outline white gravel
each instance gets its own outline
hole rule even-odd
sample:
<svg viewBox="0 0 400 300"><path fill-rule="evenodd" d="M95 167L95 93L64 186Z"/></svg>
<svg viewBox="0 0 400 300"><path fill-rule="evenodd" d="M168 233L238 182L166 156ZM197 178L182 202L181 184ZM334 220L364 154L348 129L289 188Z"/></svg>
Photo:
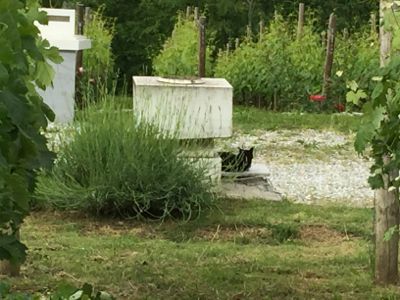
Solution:
<svg viewBox="0 0 400 300"><path fill-rule="evenodd" d="M313 130L293 131L284 131L259 132L255 135L237 135L227 143L233 148L243 145L247 147L254 146L258 149L274 145L276 150L274 157L279 156L279 146L286 147L284 154L286 161L268 158L256 155L255 162L264 164L267 171L270 175L270 179L274 189L290 200L302 203L315 203L319 204L336 203L345 204L353 206L372 206L374 193L368 185L369 170L371 162L357 156L352 147L354 136L345 135L327 131L321 132ZM293 152L308 151L305 147L299 147L299 141L303 144L312 144L327 147L333 147L327 153L323 160L307 156L307 159L298 160L299 154L288 158L287 149L293 148ZM335 155L336 146L343 146L348 148L349 155Z"/></svg>
<svg viewBox="0 0 400 300"><path fill-rule="evenodd" d="M369 186L367 181L369 174L369 165L363 160L352 161L346 160L330 162L315 161L308 163L278 164L268 163L267 168L270 175L270 179L276 191L280 192L284 196L296 202L307 203L324 203L329 202L347 204L357 206L371 206L373 199L373 192Z"/></svg>

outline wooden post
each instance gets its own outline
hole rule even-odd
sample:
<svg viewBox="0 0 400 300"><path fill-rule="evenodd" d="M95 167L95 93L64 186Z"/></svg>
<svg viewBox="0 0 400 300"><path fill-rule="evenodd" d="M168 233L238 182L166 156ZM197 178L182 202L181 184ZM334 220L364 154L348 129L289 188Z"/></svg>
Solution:
<svg viewBox="0 0 400 300"><path fill-rule="evenodd" d="M191 7L189 6L187 6L186 13L186 18L189 19L191 14Z"/></svg>
<svg viewBox="0 0 400 300"><path fill-rule="evenodd" d="M326 96L328 96L331 82L331 75L333 63L334 53L335 44L336 24L336 17L334 13L333 12L330 16L329 22L328 35L327 44L326 57L324 71L324 77L322 94Z"/></svg>
<svg viewBox="0 0 400 300"><path fill-rule="evenodd" d="M394 180L398 175L398 170L392 172L388 175L383 175L384 187L375 191L374 206L375 206L374 225L375 266L375 282L382 285L393 284L398 284L398 268L399 220L399 196L398 189L389 190L390 182ZM382 22L386 11L384 7L393 2L392 0L380 0L380 58L381 66L385 65L390 57L391 45L392 36L390 32L386 32ZM395 229L389 241L384 240L385 233L391 229ZM385 165L389 164L391 159L388 155L383 155L383 161Z"/></svg>
<svg viewBox="0 0 400 300"><path fill-rule="evenodd" d="M226 53L229 54L230 52L230 43L229 41L226 45Z"/></svg>
<svg viewBox="0 0 400 300"><path fill-rule="evenodd" d="M376 15L375 13L371 13L370 26L371 24L371 35L374 36L375 36L377 32L376 27L377 20Z"/></svg>
<svg viewBox="0 0 400 300"><path fill-rule="evenodd" d="M81 73L80 71L83 65L83 52L84 51L80 50L76 52L76 64L75 71L76 69L75 75L76 73L75 90L75 101L78 106L78 107L82 107L83 103L82 102L82 96L79 87L80 77ZM78 35L83 35L84 31L84 26L85 8L83 4L79 3L77 3L75 8L76 14L75 33Z"/></svg>
<svg viewBox="0 0 400 300"><path fill-rule="evenodd" d="M347 28L344 28L343 31L343 36L344 40L347 40L349 37L349 32Z"/></svg>
<svg viewBox="0 0 400 300"><path fill-rule="evenodd" d="M262 40L262 39L264 32L265 25L263 20L262 19L259 23L259 42L263 41Z"/></svg>
<svg viewBox="0 0 400 300"><path fill-rule="evenodd" d="M91 14L91 8L89 7L85 7L84 20L84 24L88 24L91 20L92 15Z"/></svg>
<svg viewBox="0 0 400 300"><path fill-rule="evenodd" d="M206 18L203 16L201 16L198 23L199 27L199 57L198 76L201 78L206 76Z"/></svg>
<svg viewBox="0 0 400 300"><path fill-rule="evenodd" d="M199 18L199 9L200 8L196 7L194 9L194 19L196 22Z"/></svg>
<svg viewBox="0 0 400 300"><path fill-rule="evenodd" d="M236 38L235 41L235 49L238 49L240 45L240 41L239 38Z"/></svg>
<svg viewBox="0 0 400 300"><path fill-rule="evenodd" d="M297 35L297 39L300 40L303 35L304 24L305 16L305 7L304 3L300 3L299 6L298 23Z"/></svg>
<svg viewBox="0 0 400 300"><path fill-rule="evenodd" d="M246 35L248 39L251 39L252 35L252 31L250 26L248 25L247 24L246 31Z"/></svg>

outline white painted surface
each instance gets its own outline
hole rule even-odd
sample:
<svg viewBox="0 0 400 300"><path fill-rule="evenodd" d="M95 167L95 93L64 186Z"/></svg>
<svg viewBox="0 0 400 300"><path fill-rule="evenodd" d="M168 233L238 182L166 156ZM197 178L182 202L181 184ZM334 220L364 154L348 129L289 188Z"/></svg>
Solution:
<svg viewBox="0 0 400 300"><path fill-rule="evenodd" d="M231 136L232 132L232 103L233 91L232 87L225 79L213 78L202 78L203 84L177 84L160 82L157 77L149 77L135 76L133 79L133 106L135 115L140 119L142 118L152 123L182 139L214 138L227 137Z"/></svg>
<svg viewBox="0 0 400 300"><path fill-rule="evenodd" d="M55 122L60 123L68 123L73 121L74 115L75 73L76 51L61 51L60 54L65 60L60 64L52 64L55 71L55 77L53 80L53 87L49 86L45 91L38 89L39 93L43 98L45 103L53 110L56 116Z"/></svg>
<svg viewBox="0 0 400 300"><path fill-rule="evenodd" d="M52 64L55 71L55 77L53 80L53 86L47 87L46 91L38 90L43 98L45 103L49 105L55 113L56 117L55 122L60 123L68 123L72 121L74 117L75 89L75 81L76 51L91 48L91 41L83 36L75 35L75 10L61 9L40 9L47 12L49 19L48 25L44 25L35 23L41 33L42 38L47 39L51 46L59 48L60 54L65 60L60 64Z"/></svg>
<svg viewBox="0 0 400 300"><path fill-rule="evenodd" d="M47 25L43 25L38 23L35 24L39 29L41 33L41 36L49 41L50 45L58 48L61 50L76 51L91 48L91 41L85 37L80 35L75 35L75 10L67 9L40 9L48 13L49 21Z"/></svg>

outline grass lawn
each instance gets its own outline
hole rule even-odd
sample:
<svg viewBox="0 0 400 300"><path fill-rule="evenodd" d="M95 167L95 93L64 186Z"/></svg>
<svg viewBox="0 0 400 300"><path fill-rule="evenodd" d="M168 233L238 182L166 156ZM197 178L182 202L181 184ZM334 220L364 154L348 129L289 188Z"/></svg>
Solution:
<svg viewBox="0 0 400 300"><path fill-rule="evenodd" d="M263 110L255 108L238 106L234 106L233 121L235 129L238 129L246 132L250 132L254 130L266 130L289 129L305 129L330 130L345 133L355 132L360 124L361 120L361 117L347 114L307 113L300 113L296 112L290 113L280 113Z"/></svg>
<svg viewBox="0 0 400 300"><path fill-rule="evenodd" d="M22 266L22 276L18 278L0 278L11 284L14 290L25 292L49 291L65 281L79 287L86 282L93 284L96 288L110 292L118 299L352 299L400 299L400 287L381 288L374 286L372 280L371 253L372 210L368 209L333 206L318 206L294 204L289 202L250 201L225 199L218 202L218 209L204 213L199 219L186 223L170 221L164 223L99 219L77 213L68 213L44 211L32 213L22 228L21 237L29 249L27 262ZM348 115L328 115L322 114L274 113L250 108L234 107L234 129L250 134L254 130L303 129L331 130L343 133L355 132L360 122L360 118Z"/></svg>
<svg viewBox="0 0 400 300"><path fill-rule="evenodd" d="M22 268L22 277L8 280L17 291L44 291L66 281L78 286L85 282L93 283L97 288L109 291L119 299L377 299L397 299L400 295L399 288L382 289L372 286L370 259L370 235L372 211L367 209L309 206L282 202L221 200L218 209L208 213L196 221L183 223L169 221L162 224L153 222L98 220L83 215L49 212L38 212L31 215L22 229L22 238L29 248L28 262Z"/></svg>

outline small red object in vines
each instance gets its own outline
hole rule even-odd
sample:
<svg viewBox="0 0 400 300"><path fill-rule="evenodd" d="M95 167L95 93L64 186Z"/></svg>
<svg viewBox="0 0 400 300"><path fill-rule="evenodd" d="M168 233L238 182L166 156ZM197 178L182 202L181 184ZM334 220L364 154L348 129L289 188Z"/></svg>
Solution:
<svg viewBox="0 0 400 300"><path fill-rule="evenodd" d="M322 102L326 100L326 96L322 95L310 95L310 98L309 96L310 101L315 102Z"/></svg>

